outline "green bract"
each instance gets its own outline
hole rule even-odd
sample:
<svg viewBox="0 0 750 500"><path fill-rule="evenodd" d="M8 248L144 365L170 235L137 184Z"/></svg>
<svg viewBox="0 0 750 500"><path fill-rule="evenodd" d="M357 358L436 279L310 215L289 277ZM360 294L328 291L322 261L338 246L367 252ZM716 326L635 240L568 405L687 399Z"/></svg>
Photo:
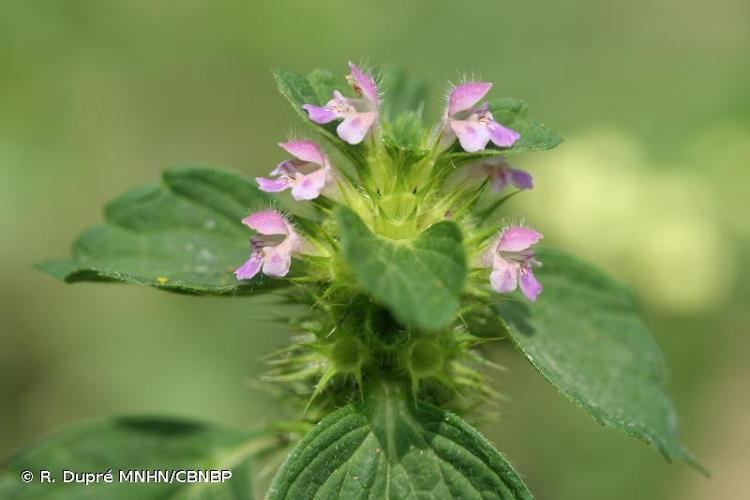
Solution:
<svg viewBox="0 0 750 500"><path fill-rule="evenodd" d="M506 164L505 156L554 148L562 139L528 115L526 103L510 97L481 102L491 85L480 81L461 84L450 92L447 108L433 124L425 118L426 88L394 70L385 71L381 90L367 73L352 64L346 81L319 69L306 76L280 70L274 74L279 89L322 142L298 140L281 144L293 157L257 183L269 193L291 189L295 201L282 215L274 199L240 174L206 168L168 169L161 183L135 189L107 205L104 224L85 231L73 246L71 259L42 263L37 267L66 282L111 281L146 285L173 292L233 296L276 293L298 307L288 324L298 333L289 347L271 355L263 380L299 410L295 422L272 426L265 436L277 436L280 447L312 426L280 468L267 495L272 499L337 498L390 498L531 499L531 495L507 460L462 419L499 398L486 372L495 366L483 357L489 342L507 339L564 395L599 421L653 445L669 459L680 459L700 467L678 442L673 406L663 388L664 362L627 289L591 266L558 251L533 249L543 235L523 226L503 227L503 201L532 186L531 176ZM65 435L11 461L0 491L18 491L17 469L67 463L95 470L110 467L220 467L235 471L233 482L153 489L154 494L249 499L247 456L274 448L274 440L262 446L247 441L252 432L219 430L212 427L114 421ZM58 490L24 489L53 498ZM312 205L303 217L298 202ZM106 494L129 490L128 484Z"/></svg>

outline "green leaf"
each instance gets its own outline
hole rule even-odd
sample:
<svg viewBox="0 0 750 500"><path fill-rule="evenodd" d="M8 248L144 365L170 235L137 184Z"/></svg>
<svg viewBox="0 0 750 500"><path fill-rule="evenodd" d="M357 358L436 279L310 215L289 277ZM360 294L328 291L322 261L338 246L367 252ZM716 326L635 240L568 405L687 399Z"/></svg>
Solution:
<svg viewBox="0 0 750 500"><path fill-rule="evenodd" d="M317 105L323 105L331 99L335 90L340 91L346 87L344 82L337 80L333 73L327 70L315 69L306 78L315 96L315 101L307 101L302 104L310 103Z"/></svg>
<svg viewBox="0 0 750 500"><path fill-rule="evenodd" d="M519 123L526 119L528 115L528 106L526 102L520 99L512 97L503 97L489 102L490 111L498 122L508 126L513 123Z"/></svg>
<svg viewBox="0 0 750 500"><path fill-rule="evenodd" d="M78 499L105 498L114 500L135 498L146 499L179 498L184 499L228 499L247 500L253 497L250 470L250 455L254 448L252 432L187 421L169 419L117 418L74 428L12 458L6 463L0 476L0 498L15 499ZM231 470L232 476L224 482L204 482L180 483L156 482L144 483L120 481L120 471L133 471L207 470ZM64 483L63 470L81 473L112 471L113 483L101 482L87 485L74 482ZM40 470L48 470L55 483L40 483ZM25 484L20 478L23 471L32 471L34 480Z"/></svg>
<svg viewBox="0 0 750 500"><path fill-rule="evenodd" d="M430 227L415 239L394 240L378 236L372 233L361 219L350 209L342 207L337 214L341 232L342 252L360 285L377 300L387 306L398 320L425 330L435 330L445 326L453 317L458 308L467 273L467 268L460 230L454 222L444 221Z"/></svg>
<svg viewBox="0 0 750 500"><path fill-rule="evenodd" d="M381 383L369 394L366 403L350 404L322 420L294 449L273 480L268 496L269 500L344 499L440 499L471 500L490 499L511 500L532 499L531 495L515 471L498 451L474 429L455 415L425 403L414 403L408 390L393 384Z"/></svg>
<svg viewBox="0 0 750 500"><path fill-rule="evenodd" d="M318 94L313 87L306 76L294 72L282 70L277 70L273 72L273 76L279 91L290 103L296 112L302 117L307 119L307 115L302 106L305 104L312 104L320 106L324 104L324 96ZM321 76L322 72L317 75Z"/></svg>
<svg viewBox="0 0 750 500"><path fill-rule="evenodd" d="M562 142L562 138L550 130L543 123L527 118L528 108L525 102L516 98L506 97L490 102L490 108L496 120L520 133L521 137L508 151L495 150L494 154L500 153L509 155L527 152L546 150L554 148Z"/></svg>
<svg viewBox="0 0 750 500"><path fill-rule="evenodd" d="M162 183L136 188L108 204L105 209L106 224L95 226L84 232L73 245L71 259L41 263L38 268L65 282L94 281L121 282L152 286L169 291L196 294L235 295L248 294L284 286L286 281L258 276L252 280L239 282L232 273L248 258L250 231L240 220L253 209L269 206L270 201L249 179L230 172L201 167L178 167L165 172Z"/></svg>
<svg viewBox="0 0 750 500"><path fill-rule="evenodd" d="M528 108L525 102L516 98L506 97L490 102L490 111L498 122L519 132L522 136L511 148L501 149L491 146L487 149L472 153L462 151L459 147L455 147L446 157L456 165L483 158L501 155L506 156L522 153L552 149L562 142L562 138L550 130L542 123L527 117Z"/></svg>
<svg viewBox="0 0 750 500"><path fill-rule="evenodd" d="M560 392L591 415L600 424L618 429L655 447L669 460L681 459L698 468L704 470L678 441L675 410L664 389L666 369L660 349L650 332L638 315L636 303L629 290L594 267L561 251L543 250L536 254L543 265L536 274L545 288L536 303L498 299L496 309L510 325L510 338L536 369Z"/></svg>

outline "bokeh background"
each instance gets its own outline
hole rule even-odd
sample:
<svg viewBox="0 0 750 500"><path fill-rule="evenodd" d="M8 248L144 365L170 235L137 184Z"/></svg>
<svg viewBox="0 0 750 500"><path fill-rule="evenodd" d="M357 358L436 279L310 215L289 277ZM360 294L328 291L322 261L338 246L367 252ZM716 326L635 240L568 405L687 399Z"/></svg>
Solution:
<svg viewBox="0 0 750 500"><path fill-rule="evenodd" d="M271 299L198 299L125 286L63 285L31 269L33 262L67 255L69 243L80 230L100 220L102 204L127 188L156 179L164 167L176 164L206 164L233 167L250 174L266 172L284 155L274 144L301 124L275 90L269 71L277 66L304 72L322 66L344 73L348 59L400 65L434 84L432 111L436 111L448 81L470 72L495 83L494 94L526 98L533 112L567 139L557 150L518 158L516 164L534 172L539 189L513 203L512 210L531 219L552 244L568 248L603 265L635 287L671 367L669 388L679 409L683 441L713 470L710 481L681 464L669 464L642 443L602 427L562 398L509 349L498 354L510 370L498 382L510 400L500 421L483 429L512 460L540 499L741 499L750 491L750 271L745 264L750 256L750 4L745 0L634 0L623 3L577 0L546 2L400 0L308 2L113 0L2 0L0 8L0 457L82 420L116 414L182 415L232 424L256 425L285 415L282 408L248 382L260 373L258 358L285 344L289 332L269 321L277 308Z"/></svg>

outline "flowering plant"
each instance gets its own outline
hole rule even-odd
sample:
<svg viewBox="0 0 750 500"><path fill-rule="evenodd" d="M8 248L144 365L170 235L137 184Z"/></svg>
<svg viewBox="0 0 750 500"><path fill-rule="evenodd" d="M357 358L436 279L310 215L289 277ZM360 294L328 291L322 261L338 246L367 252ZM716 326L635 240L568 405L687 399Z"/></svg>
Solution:
<svg viewBox="0 0 750 500"><path fill-rule="evenodd" d="M290 157L254 182L232 172L201 167L173 168L165 172L162 182L133 190L106 206L106 222L87 231L75 242L70 259L42 263L38 268L66 282L97 281L133 283L179 293L233 297L273 293L305 309L288 322L298 333L290 346L272 357L263 380L298 409L297 421L274 424L261 433L165 420L117 420L72 432L40 452L19 456L10 466L19 469L74 463L95 466L85 446L106 439L113 448L98 466L115 462L132 468L170 464L232 470L234 480L206 487L219 497L249 498L249 461L291 446L267 493L270 499L337 498L532 498L529 491L504 456L469 424L498 401L498 368L485 355L492 342L508 341L560 392L603 425L619 429L657 448L669 460L679 459L701 467L678 442L673 406L663 389L663 361L628 289L588 264L568 254L541 246L542 233L526 224L510 222L501 214L507 199L534 186L530 173L509 165L509 157L556 147L562 140L541 123L528 118L526 104L515 98L491 98L492 83L468 80L449 89L442 117L435 124L425 124L423 87L393 71L378 83L371 73L350 62L345 82L322 70L306 76L280 70L274 75L280 91L311 128L311 135L278 144ZM286 210L269 195L290 189L291 199Z"/></svg>

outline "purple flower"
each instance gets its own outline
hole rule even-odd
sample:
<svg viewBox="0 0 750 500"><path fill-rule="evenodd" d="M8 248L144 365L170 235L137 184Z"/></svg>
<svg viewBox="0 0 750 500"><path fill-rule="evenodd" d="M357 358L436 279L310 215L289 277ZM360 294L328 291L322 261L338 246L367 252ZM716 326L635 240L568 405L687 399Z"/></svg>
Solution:
<svg viewBox="0 0 750 500"><path fill-rule="evenodd" d="M523 170L512 168L504 157L494 157L483 160L474 166L474 173L482 178L489 178L493 191L498 192L502 191L507 185L512 185L521 190L528 190L534 187L532 176L527 172Z"/></svg>
<svg viewBox="0 0 750 500"><path fill-rule="evenodd" d="M253 213L241 221L259 234L250 238L251 252L249 259L235 271L235 275L238 280L248 280L252 278L260 271L269 276L282 277L288 274L291 263L292 253L300 250L302 244L301 240L285 217L276 211L270 210Z"/></svg>
<svg viewBox="0 0 750 500"><path fill-rule="evenodd" d="M291 187L291 194L295 200L309 200L317 198L325 187L331 184L332 178L332 170L328 159L314 142L308 141L295 141L278 144L296 159L282 161L270 174L278 177L274 179L255 177L261 190L267 192L279 192Z"/></svg>
<svg viewBox="0 0 750 500"><path fill-rule="evenodd" d="M496 122L489 110L488 103L478 107L477 104L492 87L492 83L478 82L469 82L456 86L450 93L448 106L445 113L444 142L452 144L457 137L463 149L468 152L475 152L486 148L489 140L499 147L511 147L520 137L519 133Z"/></svg>
<svg viewBox="0 0 750 500"><path fill-rule="evenodd" d="M344 97L339 91L333 91L333 98L321 107L310 104L303 105L303 109L307 112L312 121L319 124L326 124L337 119L344 119L337 127L337 133L340 138L350 144L355 145L361 142L375 122L378 116L379 96L377 87L373 79L363 72L354 63L348 62L352 73L347 76L347 80L359 97L353 98Z"/></svg>
<svg viewBox="0 0 750 500"><path fill-rule="evenodd" d="M535 254L529 248L543 238L543 234L528 228L515 226L504 229L485 253L484 260L485 265L493 269L490 275L490 282L493 289L500 293L510 292L514 291L519 283L522 292L530 300L534 302L543 289L541 283L535 278L532 267L541 267L541 263L534 258Z"/></svg>

